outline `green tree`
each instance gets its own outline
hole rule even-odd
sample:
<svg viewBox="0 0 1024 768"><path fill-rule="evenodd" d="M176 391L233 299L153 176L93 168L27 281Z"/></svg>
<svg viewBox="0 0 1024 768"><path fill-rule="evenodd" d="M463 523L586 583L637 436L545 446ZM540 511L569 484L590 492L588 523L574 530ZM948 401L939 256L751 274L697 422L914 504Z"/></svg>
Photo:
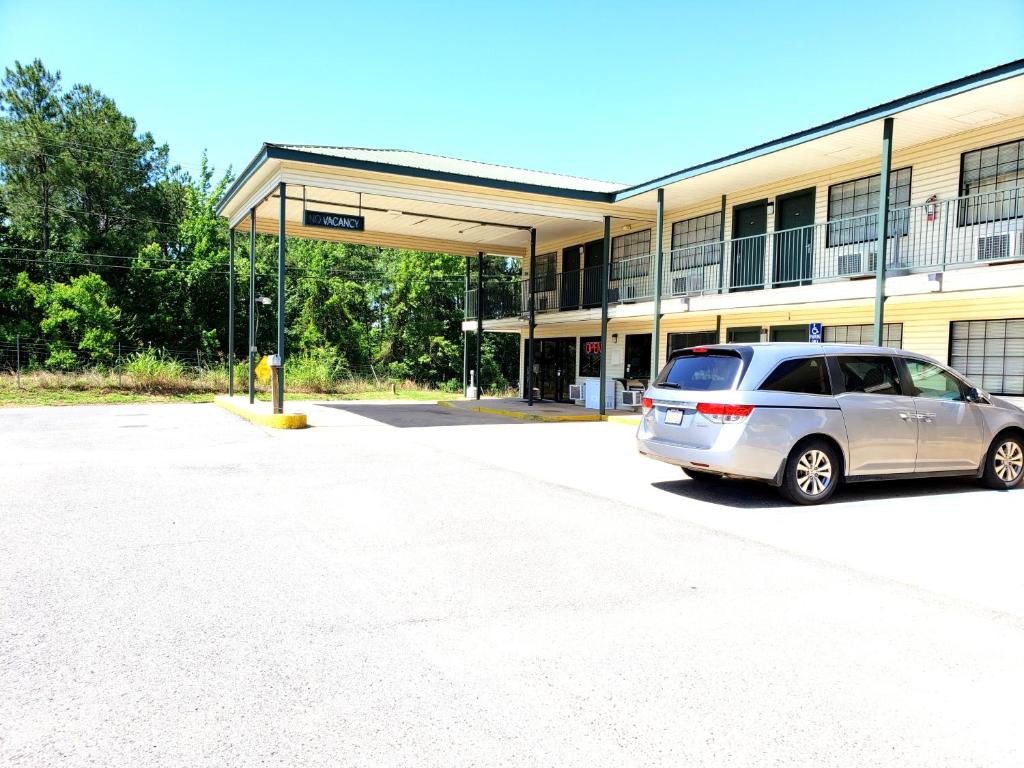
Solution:
<svg viewBox="0 0 1024 768"><path fill-rule="evenodd" d="M46 364L64 368L74 366L79 353L83 353L92 363L107 364L113 359L117 336L116 332L121 310L114 304L111 288L97 274L89 273L74 278L68 283L55 283L49 286L34 285L35 306L43 312L40 328L46 338L50 340L50 355Z"/></svg>

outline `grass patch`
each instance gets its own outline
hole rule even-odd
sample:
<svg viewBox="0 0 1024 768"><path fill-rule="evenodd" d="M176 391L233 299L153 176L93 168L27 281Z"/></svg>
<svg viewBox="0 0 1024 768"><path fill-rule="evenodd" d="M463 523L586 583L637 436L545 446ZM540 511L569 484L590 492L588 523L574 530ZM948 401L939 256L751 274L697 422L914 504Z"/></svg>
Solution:
<svg viewBox="0 0 1024 768"><path fill-rule="evenodd" d="M52 406L152 402L212 402L215 395L227 392L227 371L211 369L191 372L174 369L163 360L143 358L132 367L126 366L121 372L96 370L64 373L37 371L22 373L20 388L13 374L0 374L0 407ZM379 400L394 399L424 401L460 398L459 394L430 389L411 382L396 383L393 391L390 383L351 379L334 383L328 392L317 391L310 381L286 382L286 400ZM246 374L244 370L236 374L236 393L245 394ZM267 402L270 398L269 387L258 385L256 399Z"/></svg>

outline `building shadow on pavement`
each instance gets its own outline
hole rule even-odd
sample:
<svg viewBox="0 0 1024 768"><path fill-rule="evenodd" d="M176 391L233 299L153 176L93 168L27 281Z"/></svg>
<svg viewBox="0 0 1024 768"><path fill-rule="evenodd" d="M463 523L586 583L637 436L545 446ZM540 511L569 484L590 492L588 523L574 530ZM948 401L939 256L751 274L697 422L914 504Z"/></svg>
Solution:
<svg viewBox="0 0 1024 768"><path fill-rule="evenodd" d="M370 404L365 403L351 404L340 402L316 402L317 406L344 411L397 428L420 428L454 426L469 426L527 424L531 422L490 414L440 407L431 403L392 403Z"/></svg>
<svg viewBox="0 0 1024 768"><path fill-rule="evenodd" d="M749 509L787 507L801 508L781 498L776 487L761 483L741 480L697 481L684 477L677 481L662 481L651 484L656 489L682 497L723 506ZM901 480L842 484L826 506L875 500L910 499L920 499L943 495L981 493L988 490L970 478L928 478L917 480Z"/></svg>

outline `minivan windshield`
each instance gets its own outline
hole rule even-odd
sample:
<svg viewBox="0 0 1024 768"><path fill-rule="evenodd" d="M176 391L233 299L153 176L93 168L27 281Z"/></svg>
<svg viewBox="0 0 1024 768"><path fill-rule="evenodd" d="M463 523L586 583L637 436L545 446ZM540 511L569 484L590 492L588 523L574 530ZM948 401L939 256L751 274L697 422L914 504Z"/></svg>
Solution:
<svg viewBox="0 0 1024 768"><path fill-rule="evenodd" d="M669 362L657 379L654 386L676 389L706 391L731 389L736 379L742 363L739 357L732 355L701 354L680 356Z"/></svg>

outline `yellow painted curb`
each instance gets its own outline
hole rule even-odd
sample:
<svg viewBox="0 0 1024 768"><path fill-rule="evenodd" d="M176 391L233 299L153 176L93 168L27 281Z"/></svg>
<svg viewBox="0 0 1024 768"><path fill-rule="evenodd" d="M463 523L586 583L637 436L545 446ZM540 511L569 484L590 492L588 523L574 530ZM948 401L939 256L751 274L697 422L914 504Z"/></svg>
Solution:
<svg viewBox="0 0 1024 768"><path fill-rule="evenodd" d="M256 425L278 429L301 429L308 426L306 413L275 414L262 412L254 410L255 406L249 406L248 402L223 395L217 395L214 401L216 405L247 420Z"/></svg>
<svg viewBox="0 0 1024 768"><path fill-rule="evenodd" d="M606 415L604 418L605 421L633 426L639 426L641 419L641 415L631 414L629 415Z"/></svg>
<svg viewBox="0 0 1024 768"><path fill-rule="evenodd" d="M438 401L437 405L443 407L502 416L525 421L553 423L564 422L592 422L601 421L601 416L594 414L566 415L549 415L507 410L479 405L455 405L450 401Z"/></svg>

